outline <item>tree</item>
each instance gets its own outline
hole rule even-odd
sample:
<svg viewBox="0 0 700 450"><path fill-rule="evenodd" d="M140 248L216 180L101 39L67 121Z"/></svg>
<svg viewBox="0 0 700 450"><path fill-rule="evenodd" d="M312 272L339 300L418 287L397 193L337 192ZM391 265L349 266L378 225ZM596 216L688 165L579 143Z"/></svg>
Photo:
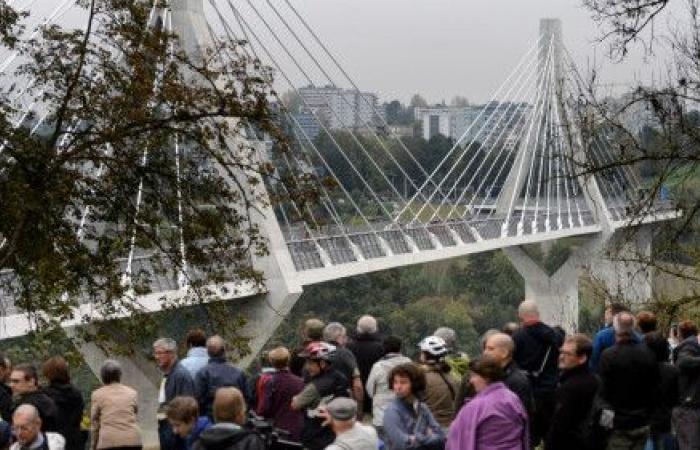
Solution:
<svg viewBox="0 0 700 450"><path fill-rule="evenodd" d="M0 123L0 200L0 269L7 272L0 287L29 318L38 331L54 330L74 315L82 302L91 302L95 316L105 320L126 316L145 317L134 295L149 293L156 279L186 277L189 295L177 301L191 305L217 298L206 286L235 279L262 283L262 275L253 268L250 256L267 252L265 240L253 216L254 209L268 205L258 188L264 182L273 182L274 173L266 162L255 162L256 148L245 136L251 126L275 138L279 152L289 150L269 112L270 72L242 52L239 43L223 40L197 58L186 55L168 24L166 7L157 4L152 11L144 3L113 0L79 1L87 16L84 30L67 30L55 25L44 27L38 38L26 40L19 33L20 16L4 1L0 1L0 32L4 46L16 48L25 60L11 76L33 81L26 86L14 85L1 92ZM44 106L46 118L34 110L16 127L25 108L12 100L19 95L24 106L35 101ZM125 274L125 269L136 259L147 262ZM31 128L36 124L43 124L40 134ZM150 12L161 20L149 23Z"/></svg>
<svg viewBox="0 0 700 450"><path fill-rule="evenodd" d="M411 99L409 103L410 108L413 109L417 107L419 107L423 108L428 107L428 102L419 94L414 94Z"/></svg>
<svg viewBox="0 0 700 450"><path fill-rule="evenodd" d="M469 102L467 98L462 96L456 95L458 96L453 97L451 101L450 102L450 106L455 107L461 108L469 106Z"/></svg>
<svg viewBox="0 0 700 450"><path fill-rule="evenodd" d="M654 306L672 316L700 303L700 293L693 287L699 279L696 269L700 266L698 246L698 213L700 206L698 167L700 160L700 136L697 131L697 112L689 109L700 97L700 78L697 69L700 59L700 23L697 19L699 2L695 0L687 2L688 21L675 20L666 28L661 18L670 5L680 3L667 0L636 1L616 0L588 0L584 3L592 12L604 31L603 41L607 42L616 61L624 61L633 46L641 45L651 63L655 62L654 49L662 47L672 54L673 65L667 68L668 81L652 87L640 85L634 89L620 108L614 108L597 98L594 87L597 74L591 74L588 90L588 101L582 108L589 116L581 119L588 138L602 131L613 137L616 158L608 164L587 164L583 172L602 174L618 168L625 170L642 170L644 191L635 208L640 211L670 193L679 208L683 209L683 217L655 229L653 254L618 255L618 258L651 266L661 277L672 277L679 284L687 285L686 291L668 298L659 293ZM639 136L627 129L622 119L625 112L641 107L652 116L650 129L644 129Z"/></svg>

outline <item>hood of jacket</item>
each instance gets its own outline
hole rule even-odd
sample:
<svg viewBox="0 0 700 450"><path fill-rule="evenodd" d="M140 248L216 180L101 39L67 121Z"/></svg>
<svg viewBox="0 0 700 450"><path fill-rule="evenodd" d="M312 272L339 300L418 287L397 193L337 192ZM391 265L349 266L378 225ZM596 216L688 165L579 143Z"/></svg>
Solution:
<svg viewBox="0 0 700 450"><path fill-rule="evenodd" d="M217 424L208 428L201 433L199 437L200 442L207 450L223 450L232 446L246 438L251 432L233 424Z"/></svg>

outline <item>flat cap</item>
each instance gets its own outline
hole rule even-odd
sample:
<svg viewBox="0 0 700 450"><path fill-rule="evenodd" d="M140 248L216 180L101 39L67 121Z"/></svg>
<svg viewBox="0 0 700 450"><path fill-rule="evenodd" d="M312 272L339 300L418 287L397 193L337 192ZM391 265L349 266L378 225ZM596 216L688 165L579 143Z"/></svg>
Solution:
<svg viewBox="0 0 700 450"><path fill-rule="evenodd" d="M344 421L349 420L355 417L357 413L357 403L353 399L341 397L334 399L326 405L328 412L333 419Z"/></svg>

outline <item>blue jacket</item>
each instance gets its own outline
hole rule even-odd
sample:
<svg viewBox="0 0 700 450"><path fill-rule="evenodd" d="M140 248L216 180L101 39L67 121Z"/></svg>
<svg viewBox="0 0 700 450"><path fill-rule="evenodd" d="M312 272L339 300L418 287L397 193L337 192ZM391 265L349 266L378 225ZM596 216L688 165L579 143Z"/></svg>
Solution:
<svg viewBox="0 0 700 450"><path fill-rule="evenodd" d="M194 380L200 369L204 367L209 362L209 357L206 348L202 347L193 347L188 350L187 357L181 360L181 364L188 370Z"/></svg>
<svg viewBox="0 0 700 450"><path fill-rule="evenodd" d="M386 450L399 450L433 448L445 442L445 435L441 427L436 421L425 403L421 402L416 402L416 409L399 398L395 398L387 407L384 414L383 427L385 435ZM412 441L411 436L416 437ZM430 436L428 430L432 431Z"/></svg>
<svg viewBox="0 0 700 450"><path fill-rule="evenodd" d="M217 389L221 387L236 387L242 392L248 404L250 405L250 397L246 377L242 371L226 361L224 357L209 358L209 363L199 371L196 378L197 398L200 408L200 413L212 418L212 407L215 394Z"/></svg>
<svg viewBox="0 0 700 450"><path fill-rule="evenodd" d="M186 450L192 450L196 441L199 439L201 433L206 429L213 425L209 418L205 416L200 416L197 420L190 434L185 439Z"/></svg>

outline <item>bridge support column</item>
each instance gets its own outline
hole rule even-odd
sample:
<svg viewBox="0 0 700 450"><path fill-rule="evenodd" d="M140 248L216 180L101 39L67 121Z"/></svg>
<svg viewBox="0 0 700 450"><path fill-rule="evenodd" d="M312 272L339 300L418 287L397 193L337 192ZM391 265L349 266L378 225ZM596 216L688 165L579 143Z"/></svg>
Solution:
<svg viewBox="0 0 700 450"><path fill-rule="evenodd" d="M144 450L154 450L159 448L158 428L156 415L158 407L159 382L161 374L153 361L150 361L140 354L136 354L128 356L118 356L105 353L101 348L93 343L87 343L76 337L75 329L66 329L68 336L72 338L74 343L81 354L86 364L99 379L100 369L105 360L110 359L118 360L122 367L122 383L138 390L138 421L141 431Z"/></svg>
<svg viewBox="0 0 700 450"><path fill-rule="evenodd" d="M579 278L586 273L605 291L595 293L608 301L613 300L636 304L642 304L652 299L651 269L643 263L650 256L652 230L650 225L644 225L628 231L604 232L587 240L574 249L565 263L552 275L546 273L520 246L502 249L525 282L525 294L526 298L535 300L538 304L543 322L553 326L559 325L568 332L575 332L578 327L579 303Z"/></svg>
<svg viewBox="0 0 700 450"><path fill-rule="evenodd" d="M580 268L575 262L576 258L570 258L552 275L547 274L521 247L510 247L503 250L513 265L525 281L525 297L536 301L539 307L542 321L552 326L559 325L569 333L578 329L578 282L580 274Z"/></svg>

